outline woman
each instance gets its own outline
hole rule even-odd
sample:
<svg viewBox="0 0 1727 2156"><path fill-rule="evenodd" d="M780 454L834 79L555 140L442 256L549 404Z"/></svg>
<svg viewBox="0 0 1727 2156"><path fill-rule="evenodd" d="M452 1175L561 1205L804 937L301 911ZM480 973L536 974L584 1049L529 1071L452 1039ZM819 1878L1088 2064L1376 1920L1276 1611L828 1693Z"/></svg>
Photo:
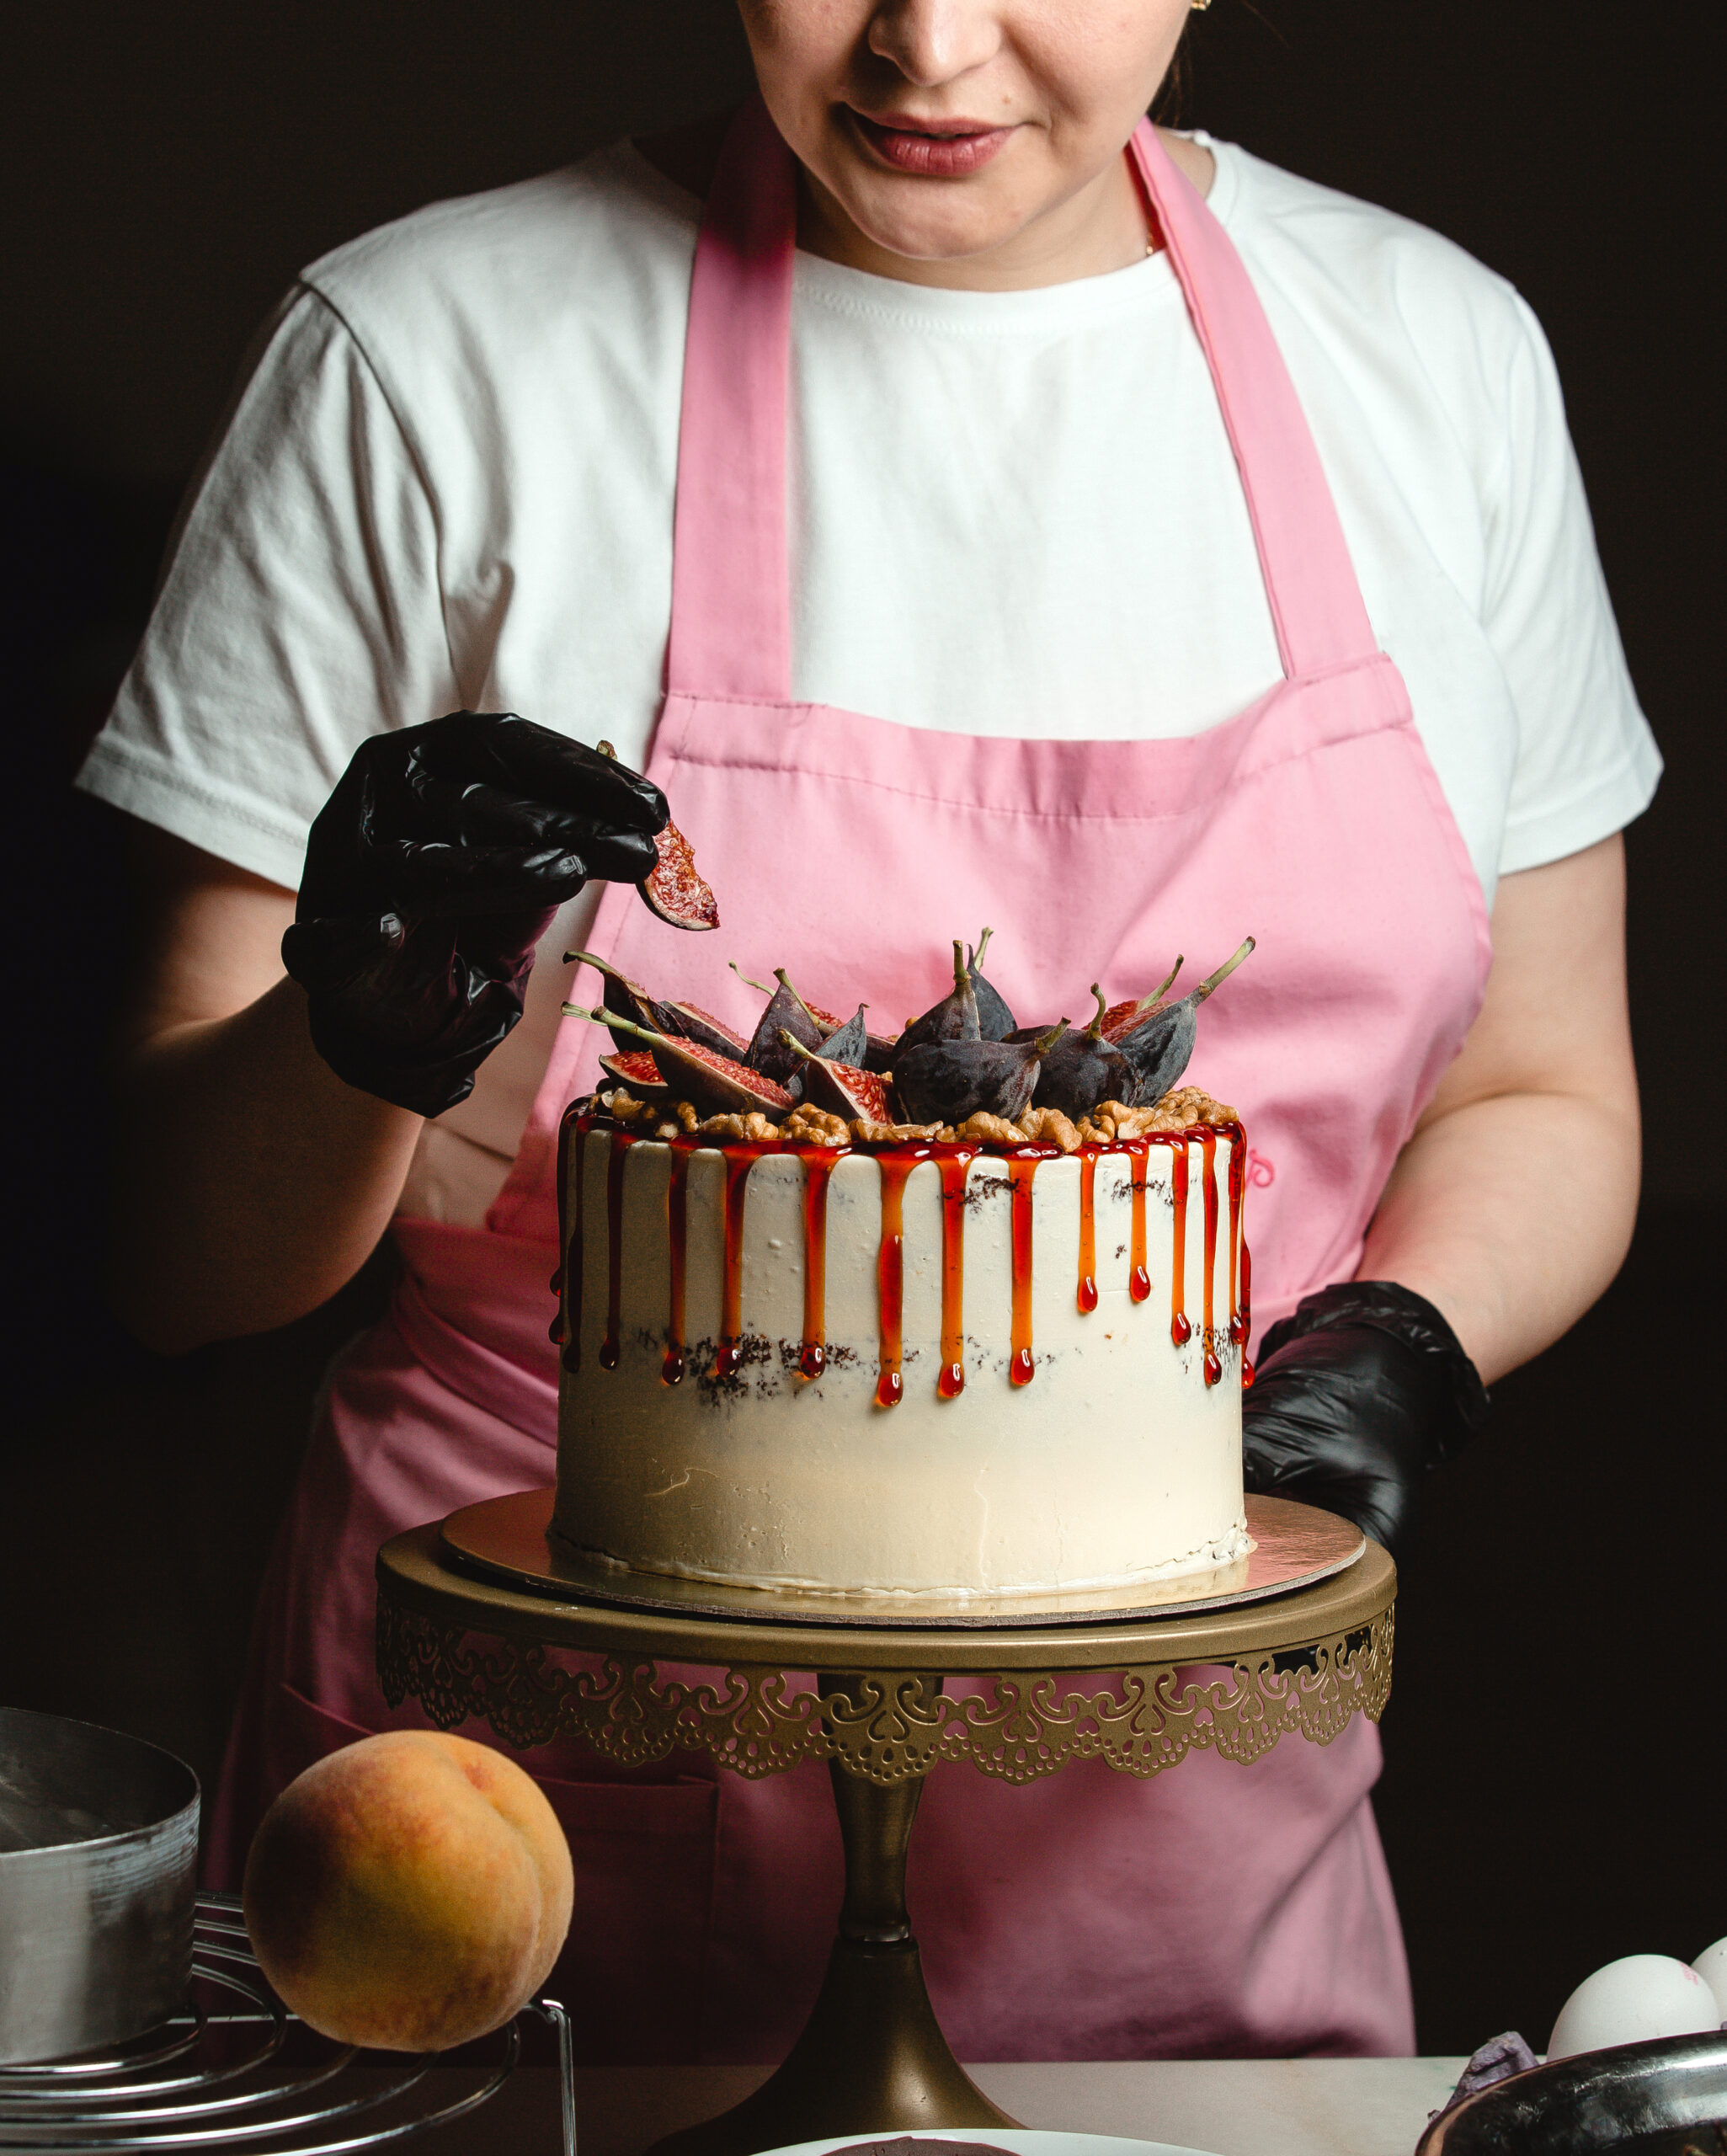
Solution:
<svg viewBox="0 0 1727 2156"><path fill-rule="evenodd" d="M1118 996L1159 975L1165 950L1262 943L1195 1073L1250 1116L1261 1364L1249 1403L1249 1483L1330 1502L1397 1545L1423 1474L1478 1422L1488 1382L1552 1342L1602 1289L1623 1256L1638 1183L1638 1120L1623 986L1623 826L1647 803L1659 766L1619 654L1545 345L1514 294L1436 237L1206 141L1138 128L1179 43L1187 0L1079 9L1058 0L743 0L762 95L729 125L420 215L316 264L287 301L190 508L154 622L83 782L135 815L150 934L127 1036L118 1294L139 1331L168 1348L285 1322L333 1291L392 1224L404 1271L390 1319L338 1358L270 1577L221 1808L229 1864L271 1790L318 1753L387 1720L370 1671L370 1557L384 1535L481 1496L552 1480L556 1375L546 1342L555 1117L592 1075L592 1042L556 1019L575 943L708 1001L717 960L653 922L629 892L670 795L749 963L785 963L835 1002L927 986L954 931L990 918L1010 996L1096 975ZM1249 1770L1201 1754L1146 1785L1086 1767L1026 1790L938 1774L925 1803L911 1883L932 1991L962 2057L1408 2050L1413 2035L1399 1935L1368 1805L1378 1742L1360 1721L1329 1749L1287 1744ZM773 2057L813 1996L837 1893L837 1851L819 1776L612 1781L575 1753L537 1761L573 1838L583 1919L571 1951L589 2047L601 2056Z"/></svg>

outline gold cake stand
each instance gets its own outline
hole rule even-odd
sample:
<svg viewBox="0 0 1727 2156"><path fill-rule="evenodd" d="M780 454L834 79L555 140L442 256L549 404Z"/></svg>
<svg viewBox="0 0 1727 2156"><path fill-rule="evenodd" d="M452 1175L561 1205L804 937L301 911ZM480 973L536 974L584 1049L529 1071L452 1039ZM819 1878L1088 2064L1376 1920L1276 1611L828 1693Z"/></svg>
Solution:
<svg viewBox="0 0 1727 2156"><path fill-rule="evenodd" d="M829 1764L845 1851L845 1890L828 1972L808 2024L787 2058L759 2091L728 2113L661 2142L656 2156L741 2156L827 2136L1011 2126L954 2059L929 2000L904 1900L905 1858L925 1774L953 1762L1021 1785L1088 1758L1144 1778L1175 1765L1195 1748L1250 1764L1288 1734L1327 1744L1361 1711L1377 1721L1389 1694L1396 1571L1387 1554L1334 1516L1284 1501L1248 1498L1255 1555L1224 1573L1160 1585L1163 1601L1125 1617L1057 1597L1051 1604L882 1606L881 1598L810 1597L801 1602L608 1572L548 1540L551 1491L503 1498L395 1538L379 1552L377 1660L382 1689L392 1706L412 1696L440 1728L480 1718L507 1745L526 1749L573 1735L625 1768L695 1750L748 1777L783 1772L812 1759ZM713 1668L712 1683L659 1677L661 1662ZM599 1670L560 1666L556 1650L604 1656ZM947 1676L984 1680L985 1689L946 1694Z"/></svg>

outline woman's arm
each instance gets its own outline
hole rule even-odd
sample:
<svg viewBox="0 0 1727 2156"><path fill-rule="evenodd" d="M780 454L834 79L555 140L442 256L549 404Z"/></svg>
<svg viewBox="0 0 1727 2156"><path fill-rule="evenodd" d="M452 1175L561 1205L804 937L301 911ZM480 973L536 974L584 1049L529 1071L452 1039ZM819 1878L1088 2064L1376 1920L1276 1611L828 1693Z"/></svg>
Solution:
<svg viewBox="0 0 1727 2156"><path fill-rule="evenodd" d="M307 1027L306 993L284 974L279 947L294 913L295 895L147 825L134 826L132 852L139 907L140 948L116 1047L114 1233L109 1296L125 1324L151 1348L168 1353L279 1326L312 1310L353 1277L382 1235L402 1187L423 1118L344 1084L315 1052Z"/></svg>
<svg viewBox="0 0 1727 2156"><path fill-rule="evenodd" d="M1393 1173L1371 1227L1359 1278L1394 1281L1424 1296L1442 1312L1488 1383L1531 1358L1561 1336L1607 1287L1623 1262L1634 1225L1640 1172L1639 1112L1626 995L1624 846L1618 835L1569 858L1504 878L1493 911L1495 962L1483 1009Z"/></svg>

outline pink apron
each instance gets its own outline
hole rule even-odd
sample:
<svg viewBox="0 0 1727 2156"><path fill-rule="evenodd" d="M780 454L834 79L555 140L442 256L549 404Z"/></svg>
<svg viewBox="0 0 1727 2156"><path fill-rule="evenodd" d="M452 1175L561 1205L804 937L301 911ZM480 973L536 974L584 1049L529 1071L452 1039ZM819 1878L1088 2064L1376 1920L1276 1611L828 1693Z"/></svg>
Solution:
<svg viewBox="0 0 1727 2156"><path fill-rule="evenodd" d="M887 1025L941 993L951 937L994 927L989 970L1022 1017L1058 1014L1094 978L1117 1001L1160 980L1177 947L1209 967L1253 931L1259 953L1207 1010L1194 1079L1244 1112L1251 1143L1255 1304L1261 1326L1358 1264L1365 1229L1398 1152L1479 1009L1490 953L1483 895L1389 659L1376 646L1317 451L1260 303L1229 238L1144 125L1131 147L1210 365L1250 509L1285 672L1248 712L1194 739L1077 742L939 734L792 700L786 470L796 168L756 99L733 128L712 191L696 259L685 364L666 699L649 757L740 943L669 931L625 889L605 893L590 942L633 976L750 1024L754 1009L722 960L787 966L805 992L838 1011L866 1000ZM1414 2035L1400 1932L1367 1798L1380 1762L1377 1732L1360 1720L1328 1748L1290 1741L1250 1769L1201 1754L1146 1783L1088 1763L1027 1789L944 1768L931 1777L912 1849L910 1893L932 1993L958 2056L969 2060L1407 2052ZM482 1231L398 1221L404 1276L390 1317L338 1363L269 1577L220 1802L216 1865L232 1876L268 1796L309 1761L363 1731L422 1718L386 1710L371 1673L372 1556L384 1537L479 1497L553 1480L557 1367L546 1336L556 1236L552 1163L560 1110L596 1078L592 1030L564 1025L509 1180ZM578 1868L577 1926L560 1973L592 2059L776 2059L791 2041L819 1983L840 1886L837 1828L818 1769L747 1784L693 1758L624 1781L573 1746L532 1758L569 1833Z"/></svg>

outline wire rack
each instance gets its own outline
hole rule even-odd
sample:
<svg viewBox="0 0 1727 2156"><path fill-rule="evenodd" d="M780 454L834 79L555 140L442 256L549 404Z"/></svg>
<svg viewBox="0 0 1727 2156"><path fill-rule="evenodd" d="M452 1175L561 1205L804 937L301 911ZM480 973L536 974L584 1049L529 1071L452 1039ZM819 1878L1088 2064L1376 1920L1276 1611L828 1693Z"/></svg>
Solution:
<svg viewBox="0 0 1727 2156"><path fill-rule="evenodd" d="M521 2057L523 2020L531 2015L555 2032L560 2081L562 2156L575 2156L573 2052L568 2017L553 1999L534 2001L500 2031L457 2052L415 2056L360 2051L320 2038L283 2008L263 1977L248 1943L237 1897L204 1894L198 1899L191 1987L184 2012L129 2045L46 2064L0 2068L0 2155L33 2150L157 2151L239 2147L275 2156L338 2156L423 2134L476 2111L501 2089ZM434 2068L454 2073L456 2093L428 2079Z"/></svg>

